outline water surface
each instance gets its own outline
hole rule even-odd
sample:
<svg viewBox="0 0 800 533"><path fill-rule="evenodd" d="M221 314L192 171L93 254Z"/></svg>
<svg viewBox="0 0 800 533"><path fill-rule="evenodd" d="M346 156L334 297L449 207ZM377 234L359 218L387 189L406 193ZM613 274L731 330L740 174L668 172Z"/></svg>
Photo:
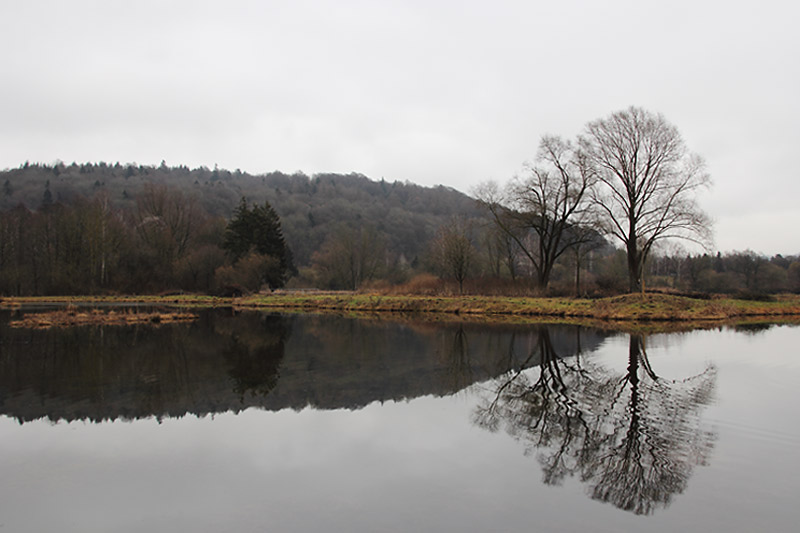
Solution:
<svg viewBox="0 0 800 533"><path fill-rule="evenodd" d="M792 531L796 529L800 432L793 424L800 367L796 356L800 327L778 326L743 330L725 329L642 337L568 326L524 326L396 322L208 310L196 324L36 331L8 329L9 311L0 320L0 526L7 531L266 531L490 531L751 530Z"/></svg>

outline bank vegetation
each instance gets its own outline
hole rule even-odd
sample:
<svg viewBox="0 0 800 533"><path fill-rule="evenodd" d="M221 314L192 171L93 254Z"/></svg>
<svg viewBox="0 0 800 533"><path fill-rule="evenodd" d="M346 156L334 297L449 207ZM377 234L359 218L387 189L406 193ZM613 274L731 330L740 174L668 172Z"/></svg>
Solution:
<svg viewBox="0 0 800 533"><path fill-rule="evenodd" d="M615 323L626 329L635 324L655 323L691 325L725 324L759 321L800 323L800 297L793 295L777 296L770 301L743 300L725 297L701 298L662 293L629 294L597 299L579 298L484 296L465 295L437 296L370 292L322 291L281 291L273 293L234 297L224 297L193 294L154 296L37 297L13 297L0 300L0 308L18 308L26 304L57 304L67 308L43 316L38 323L21 321L16 326L25 327L151 323L155 324L194 319L192 308L230 308L232 312L253 311L320 313L334 313L363 317L412 318L426 320L464 320L528 322L544 321L610 325ZM90 307L108 303L146 306L162 309L154 312L79 310L81 305Z"/></svg>

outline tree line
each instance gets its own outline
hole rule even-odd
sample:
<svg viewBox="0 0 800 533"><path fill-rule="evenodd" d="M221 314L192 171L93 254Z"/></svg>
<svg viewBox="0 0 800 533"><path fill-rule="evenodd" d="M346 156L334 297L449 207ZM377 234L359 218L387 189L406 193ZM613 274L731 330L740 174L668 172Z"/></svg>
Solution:
<svg viewBox="0 0 800 533"><path fill-rule="evenodd" d="M281 287L294 269L291 256L283 238L278 216L268 203L250 207L244 199L229 221L211 216L200 207L195 199L178 190L156 185L146 185L136 200L134 209L121 209L113 206L105 194L99 193L89 199L80 199L69 205L52 203L33 211L21 204L0 214L0 293L10 295L86 294L115 292L146 293L175 289L210 292L247 288L254 290L265 284L271 287Z"/></svg>
<svg viewBox="0 0 800 533"><path fill-rule="evenodd" d="M688 254L679 251L670 253L656 254L647 266L648 276L652 281L652 285L669 287L700 293L718 293L757 297L764 295L788 292L800 293L800 255L786 256L779 254L770 257L748 250L735 252L710 254Z"/></svg>
<svg viewBox="0 0 800 533"><path fill-rule="evenodd" d="M244 196L253 205L268 202L280 217L284 231L298 265L308 265L313 253L319 250L331 233L354 231L362 227L371 227L386 238L388 248L409 261L419 260L425 245L438 227L457 214L474 218L483 216L471 197L447 187L425 187L405 182L383 180L373 181L360 174L319 174L308 176L300 172L290 174L275 172L260 175L215 168L160 165L65 163L57 162L52 164L26 163L17 168L0 172L0 183L4 184L0 197L0 212L12 209L22 204L33 210L53 203L68 204L103 193L113 207L125 210L135 209L138 197L147 185L164 185L193 198L198 206L210 216L228 218Z"/></svg>
<svg viewBox="0 0 800 533"><path fill-rule="evenodd" d="M799 289L794 258L763 258L749 251L716 257L664 251L675 239L709 244L711 224L696 202L696 193L711 183L701 158L688 150L676 128L661 116L633 107L589 123L574 140L548 135L542 137L536 159L524 166L523 173L504 184L487 182L474 189L474 198L445 187L423 187L408 183L375 181L358 174L249 174L236 170L119 164L29 164L0 173L0 294L196 291L224 293L290 286L356 290L363 287L400 286L407 290L434 292L524 292L542 294L599 294L643 290L645 283L698 292L760 293Z"/></svg>

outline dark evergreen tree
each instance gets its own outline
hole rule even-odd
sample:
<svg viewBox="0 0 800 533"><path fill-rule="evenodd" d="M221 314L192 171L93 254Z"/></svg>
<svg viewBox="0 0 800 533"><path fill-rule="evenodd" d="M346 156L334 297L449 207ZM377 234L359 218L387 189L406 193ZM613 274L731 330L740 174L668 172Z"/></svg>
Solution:
<svg viewBox="0 0 800 533"><path fill-rule="evenodd" d="M295 272L292 255L283 237L280 220L277 214L267 201L262 206L256 205L250 208L243 197L226 229L222 248L226 250L235 264L250 254L270 257L276 261L265 263L270 266L266 267L263 280L272 288L283 287L290 274Z"/></svg>
<svg viewBox="0 0 800 533"><path fill-rule="evenodd" d="M251 248L252 244L252 238L254 231L252 227L254 222L246 200L243 196L240 202L239 206L235 209L233 215L226 228L222 247L234 261L237 261L247 254Z"/></svg>

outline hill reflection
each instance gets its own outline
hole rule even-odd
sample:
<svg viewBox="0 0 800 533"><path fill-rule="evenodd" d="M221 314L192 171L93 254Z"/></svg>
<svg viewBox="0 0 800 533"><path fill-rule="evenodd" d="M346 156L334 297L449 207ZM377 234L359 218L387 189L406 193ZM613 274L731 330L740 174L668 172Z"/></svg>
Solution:
<svg viewBox="0 0 800 533"><path fill-rule="evenodd" d="M560 356L576 354L581 347L592 349L602 341L604 333L570 326L539 327L498 325L396 323L323 316L294 316L209 310L196 323L159 326L89 327L33 331L7 328L10 312L0 314L0 413L24 422L38 419L94 421L211 414L255 407L271 410L311 406L321 409L356 409L376 401L401 400L427 395L451 395L475 383L538 365L541 359L532 348L543 343L542 333Z"/></svg>

